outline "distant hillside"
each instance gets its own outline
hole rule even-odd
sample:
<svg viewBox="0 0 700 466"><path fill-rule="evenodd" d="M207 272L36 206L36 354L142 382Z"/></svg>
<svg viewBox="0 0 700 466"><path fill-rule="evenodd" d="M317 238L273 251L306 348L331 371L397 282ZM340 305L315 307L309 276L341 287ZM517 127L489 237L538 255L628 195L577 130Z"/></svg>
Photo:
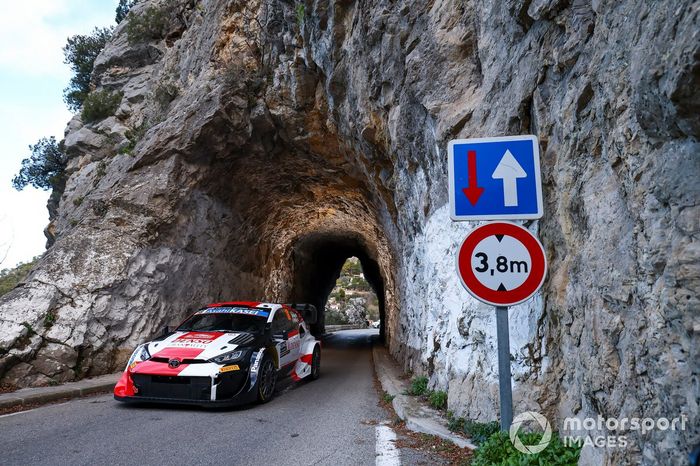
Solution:
<svg viewBox="0 0 700 466"><path fill-rule="evenodd" d="M369 283L365 280L360 262L356 257L351 257L344 264L339 277L326 305L326 324L343 324L362 323L368 320L373 321L379 319L378 299Z"/></svg>
<svg viewBox="0 0 700 466"><path fill-rule="evenodd" d="M0 270L0 296L4 295L16 287L17 284L24 280L36 264L39 258L39 255L27 263L20 263L15 268L9 269L4 269Z"/></svg>

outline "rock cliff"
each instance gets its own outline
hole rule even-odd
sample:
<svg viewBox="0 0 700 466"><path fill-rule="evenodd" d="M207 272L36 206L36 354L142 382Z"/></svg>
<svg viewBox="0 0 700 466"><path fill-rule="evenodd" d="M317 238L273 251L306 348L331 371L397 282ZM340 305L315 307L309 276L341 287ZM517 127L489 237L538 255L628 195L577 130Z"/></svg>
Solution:
<svg viewBox="0 0 700 466"><path fill-rule="evenodd" d="M515 410L540 410L560 429L563 417L690 417L687 431L630 432L627 449L584 449L582 464L681 464L689 447L699 442L698 343L700 306L699 103L700 63L698 4L691 0L664 2L549 0L440 0L425 2L282 1L147 1L136 5L96 62L93 78L97 88L124 94L114 116L88 124L77 116L68 124L69 179L51 230L57 239L24 284L0 299L0 374L4 382L39 384L118 370L138 342L208 301L237 298L324 303L347 256L357 256L379 297L383 332L390 350L408 370L429 375L431 386L449 391L449 410L483 421L498 416L494 311L470 298L459 284L453 267L457 245L473 225L451 223L447 210L446 144L452 138L535 133L541 145L546 216L526 225L542 239L549 259L549 279L536 299L511 309ZM135 17L145 18L149 8L166 18L163 32L134 38L126 30Z"/></svg>

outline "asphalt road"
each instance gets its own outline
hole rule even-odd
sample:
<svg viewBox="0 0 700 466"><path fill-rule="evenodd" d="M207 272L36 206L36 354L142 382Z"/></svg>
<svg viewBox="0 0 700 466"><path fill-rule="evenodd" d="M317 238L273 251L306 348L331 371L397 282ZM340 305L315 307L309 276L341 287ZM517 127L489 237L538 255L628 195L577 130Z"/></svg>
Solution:
<svg viewBox="0 0 700 466"><path fill-rule="evenodd" d="M231 464L236 465L399 465L398 451L393 451L391 427L381 425L389 416L378 404L378 394L374 386L371 343L377 336L377 330L339 331L323 343L321 378L312 382L293 383L279 389L274 399L269 404L214 411L188 407L134 406L115 402L111 395L102 395L0 417L0 465ZM414 452L406 452L402 464L433 464Z"/></svg>

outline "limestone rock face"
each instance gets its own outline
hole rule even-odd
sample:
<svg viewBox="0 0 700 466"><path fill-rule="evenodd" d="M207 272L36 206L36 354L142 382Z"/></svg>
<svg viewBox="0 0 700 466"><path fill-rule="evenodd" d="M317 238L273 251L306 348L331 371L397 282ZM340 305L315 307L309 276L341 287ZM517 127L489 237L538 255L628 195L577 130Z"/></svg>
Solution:
<svg viewBox="0 0 700 466"><path fill-rule="evenodd" d="M135 7L95 63L95 85L124 94L115 116L88 125L75 118L68 127L69 179L51 230L55 242L25 282L0 300L0 379L20 386L60 381L119 370L135 345L205 303L225 299L311 302L322 308L346 257L357 256L380 299L382 331L392 352L408 370L429 375L431 387L449 391L449 408L464 416L490 421L499 414L494 310L473 300L460 286L454 270L455 249L473 224L450 222L447 205L447 141L456 138L519 134L539 136L546 211L542 220L525 224L543 240L550 266L548 279L538 297L511 310L515 411L539 410L559 429L565 417L689 417L686 431L629 431L627 449L584 448L582 464L683 464L691 446L699 442L698 354L700 270L700 157L698 7L692 0L641 4L633 1L439 0L432 2L369 2L307 0L299 5L273 0L241 2L177 0L166 9L167 34L128 41L125 25L147 7L164 8L165 2L146 0Z"/></svg>

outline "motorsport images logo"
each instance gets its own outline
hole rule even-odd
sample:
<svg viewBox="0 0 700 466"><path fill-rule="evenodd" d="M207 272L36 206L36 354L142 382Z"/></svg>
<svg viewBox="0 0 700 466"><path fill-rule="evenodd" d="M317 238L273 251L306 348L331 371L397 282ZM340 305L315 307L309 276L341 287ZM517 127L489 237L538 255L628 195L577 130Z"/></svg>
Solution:
<svg viewBox="0 0 700 466"><path fill-rule="evenodd" d="M671 419L665 417L655 418L624 417L618 418L604 418L600 415L596 418L589 417L584 419L572 417L564 418L561 436L562 443L566 446L589 446L597 448L623 448L629 445L628 433L632 431L641 431L642 436L652 430L667 431L686 430L688 415L682 414L678 417ZM543 415L537 412L527 411L516 416L511 425L509 432L510 439L515 449L526 454L535 454L544 450L550 443L553 435L551 425ZM534 423L538 424L543 432L538 443L531 445L525 445L518 434L525 423L529 425Z"/></svg>
<svg viewBox="0 0 700 466"><path fill-rule="evenodd" d="M509 432L510 439L515 449L526 454L535 454L544 450L550 443L552 435L552 428L548 421L544 416L537 412L527 411L516 416L511 425ZM530 422L536 422L544 431L539 443L532 445L525 445L517 435L523 424Z"/></svg>

